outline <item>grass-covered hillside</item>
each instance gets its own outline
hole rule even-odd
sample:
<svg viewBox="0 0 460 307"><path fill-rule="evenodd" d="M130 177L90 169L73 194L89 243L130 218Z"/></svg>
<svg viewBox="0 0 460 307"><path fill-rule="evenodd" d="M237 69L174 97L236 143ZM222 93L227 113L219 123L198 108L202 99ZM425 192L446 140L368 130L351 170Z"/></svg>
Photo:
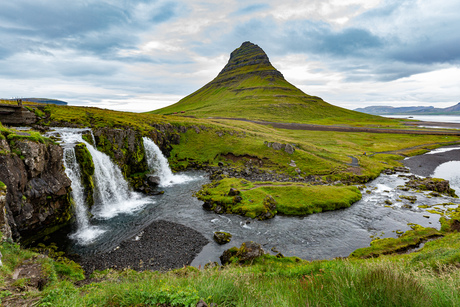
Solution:
<svg viewBox="0 0 460 307"><path fill-rule="evenodd" d="M349 110L331 105L320 98L306 94L285 80L282 74L272 66L266 54L260 47L249 42L245 42L231 54L230 60L216 78L195 92L189 95L173 105L150 112L157 114L178 114L203 118L210 117L224 117L281 122L334 124L352 124L357 121L372 123L378 122L383 123L392 121L388 119Z"/></svg>
<svg viewBox="0 0 460 307"><path fill-rule="evenodd" d="M399 165L400 154L410 155L422 153L427 148L432 148L460 141L459 136L446 136L407 134L371 133L357 133L326 131L314 131L279 129L268 126L245 122L220 119L197 119L184 117L134 113L114 111L95 108L47 105L44 111L46 115L39 123L43 125L58 126L67 125L81 127L108 127L135 130L146 136L150 136L152 131L162 130L159 125L174 127L179 137L179 144L172 145L169 160L171 166L175 171L190 167L217 166L219 162L241 170L252 164L263 170L291 176L317 176L332 180L349 179L356 181L366 181L377 176L383 169ZM274 142L286 145L291 144L296 150L291 154L282 149L277 150L267 145ZM358 160L358 166L353 166L351 156ZM187 129L178 129L183 126Z"/></svg>

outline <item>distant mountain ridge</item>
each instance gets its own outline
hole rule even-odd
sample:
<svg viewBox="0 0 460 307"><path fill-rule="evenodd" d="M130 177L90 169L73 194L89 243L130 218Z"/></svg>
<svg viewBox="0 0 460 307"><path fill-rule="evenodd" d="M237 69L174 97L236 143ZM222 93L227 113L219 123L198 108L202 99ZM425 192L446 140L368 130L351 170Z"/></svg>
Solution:
<svg viewBox="0 0 460 307"><path fill-rule="evenodd" d="M47 104L65 105L69 104L67 102L60 100L45 98L18 98L20 99L24 102L28 102L27 101L31 102ZM11 101L15 101L18 99L8 99Z"/></svg>
<svg viewBox="0 0 460 307"><path fill-rule="evenodd" d="M432 106L424 107L426 106L403 107L381 106L371 106L360 108L355 109L355 111L375 115L460 115L460 102L455 105L450 107L444 108L436 108Z"/></svg>
<svg viewBox="0 0 460 307"><path fill-rule="evenodd" d="M318 97L306 94L286 80L280 71L272 66L266 53L257 45L250 42L244 42L241 46L233 51L227 64L213 80L175 104L150 112L157 114L180 114L202 118L213 117L241 118L253 120L260 120L276 122L317 123L332 122L336 123L338 118L340 122L346 123L365 120L372 122L383 121L380 118L346 109L329 104Z"/></svg>

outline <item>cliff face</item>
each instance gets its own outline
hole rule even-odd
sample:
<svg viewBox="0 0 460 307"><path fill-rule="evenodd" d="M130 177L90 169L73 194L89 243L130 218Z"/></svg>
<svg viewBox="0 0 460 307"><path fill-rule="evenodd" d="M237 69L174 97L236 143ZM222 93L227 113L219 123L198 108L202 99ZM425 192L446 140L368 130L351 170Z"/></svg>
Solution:
<svg viewBox="0 0 460 307"><path fill-rule="evenodd" d="M63 150L59 145L49 144L44 144L25 139L13 140L0 139L0 180L8 187L4 202L7 220L12 231L12 237L16 240L28 241L55 231L70 221L73 215L73 211L70 199L70 181L65 173L62 160L63 156Z"/></svg>

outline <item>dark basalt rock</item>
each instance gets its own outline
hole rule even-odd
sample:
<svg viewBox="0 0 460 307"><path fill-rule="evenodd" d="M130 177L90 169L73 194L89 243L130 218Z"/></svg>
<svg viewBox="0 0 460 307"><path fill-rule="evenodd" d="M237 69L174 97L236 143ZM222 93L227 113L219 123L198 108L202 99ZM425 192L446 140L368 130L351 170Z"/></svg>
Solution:
<svg viewBox="0 0 460 307"><path fill-rule="evenodd" d="M0 179L7 187L5 206L8 222L12 232L12 237L16 240L20 239L24 242L50 233L67 224L73 216L73 211L70 199L70 181L64 172L63 161L63 149L58 145L37 143L29 140L16 140L7 144L2 142L0 150L10 150L16 154L0 155Z"/></svg>

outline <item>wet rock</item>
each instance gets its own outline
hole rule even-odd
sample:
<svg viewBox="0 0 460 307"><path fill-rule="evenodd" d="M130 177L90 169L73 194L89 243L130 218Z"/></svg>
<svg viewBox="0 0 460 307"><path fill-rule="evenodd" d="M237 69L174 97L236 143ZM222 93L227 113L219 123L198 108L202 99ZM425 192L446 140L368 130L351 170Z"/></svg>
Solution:
<svg viewBox="0 0 460 307"><path fill-rule="evenodd" d="M149 175L148 174L147 179L149 185L158 186L161 182L161 181L160 177L151 175Z"/></svg>
<svg viewBox="0 0 460 307"><path fill-rule="evenodd" d="M214 234L213 238L217 243L222 245L230 242L232 237L233 236L229 233L225 232L214 232Z"/></svg>
<svg viewBox="0 0 460 307"><path fill-rule="evenodd" d="M447 180L435 178L430 178L430 177L422 179L423 178L418 178L416 177L406 183L406 186L414 189L421 190L427 190L445 194L455 197L456 197L455 191L452 189L450 187L449 181Z"/></svg>

